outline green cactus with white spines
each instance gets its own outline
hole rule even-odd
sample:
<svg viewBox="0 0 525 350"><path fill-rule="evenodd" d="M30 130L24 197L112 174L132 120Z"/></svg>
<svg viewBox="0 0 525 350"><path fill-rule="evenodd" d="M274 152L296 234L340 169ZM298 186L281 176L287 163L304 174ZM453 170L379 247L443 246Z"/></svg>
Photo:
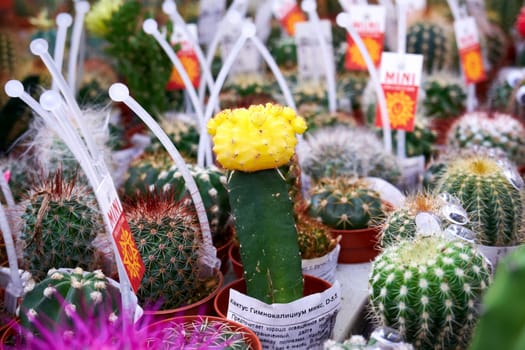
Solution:
<svg viewBox="0 0 525 350"><path fill-rule="evenodd" d="M464 115L452 125L447 135L447 142L448 146L458 148L469 148L475 146L481 146L487 148L496 148L504 151L509 159L517 163L518 165L525 164L525 128L521 122L509 114L495 112L491 114L485 112L480 111L476 112L471 112Z"/></svg>
<svg viewBox="0 0 525 350"><path fill-rule="evenodd" d="M338 243L338 239L332 236L328 227L315 219L303 213L297 214L296 222L299 248L302 259L311 259L320 257L325 255L336 247Z"/></svg>
<svg viewBox="0 0 525 350"><path fill-rule="evenodd" d="M273 57L278 65L284 69L289 69L293 68L297 66L297 46L295 42L295 38L288 36L284 37L280 35L279 37L271 38L268 43L268 48Z"/></svg>
<svg viewBox="0 0 525 350"><path fill-rule="evenodd" d="M479 313L478 304L491 279L491 271L484 257L470 245L459 240L451 241L435 236L430 236L408 241L403 241L386 249L374 260L369 281L371 313L379 325L392 327L400 331L407 341L419 349L464 349L468 344Z"/></svg>
<svg viewBox="0 0 525 350"><path fill-rule="evenodd" d="M477 243L490 246L506 246L520 244L523 240L525 232L524 197L524 191L514 186L505 174L504 169L496 160L484 155L475 155L458 159L449 163L446 170L442 175L436 187L436 192L447 192L458 198L462 205L468 211L470 222L470 228L479 234Z"/></svg>
<svg viewBox="0 0 525 350"><path fill-rule="evenodd" d="M199 248L202 240L200 228L196 214L192 207L191 201L184 199L178 202L174 201L173 194L168 191L164 193L154 192L138 199L125 207L130 228L138 249L145 265L145 273L138 292L139 301L147 305L154 305L157 301L162 301L161 309L173 309L189 303L190 299L195 297L202 285L199 275L200 268L199 259Z"/></svg>
<svg viewBox="0 0 525 350"><path fill-rule="evenodd" d="M310 189L309 208L309 215L317 219L324 224L334 229L339 229L346 230L367 228L373 226L385 217L385 213L382 201L379 193L369 188L368 184L363 180L352 179L341 177L335 178L325 178L320 180Z"/></svg>
<svg viewBox="0 0 525 350"><path fill-rule="evenodd" d="M374 132L364 128L352 128L342 125L331 127L323 128L307 134L303 142L298 145L297 152L303 173L311 178L314 182L324 177L336 177L340 176L353 177L379 177L394 184L398 182L401 173L396 157L385 151L382 143Z"/></svg>
<svg viewBox="0 0 525 350"><path fill-rule="evenodd" d="M194 121L179 118L165 117L160 122L161 128L165 131L168 136L177 149L185 159L191 160L196 162L198 150L199 134L198 128ZM152 136L152 146L164 149L157 137Z"/></svg>
<svg viewBox="0 0 525 350"><path fill-rule="evenodd" d="M64 179L60 171L53 176L43 180L40 184L36 184L32 187L28 198L21 203L23 213L20 239L24 243L23 260L25 267L32 273L36 280L42 278L49 269L63 267L70 268L79 267L90 270L98 269L108 262L106 258L112 258L101 252L110 244L106 234L104 224L94 196L87 186L77 182L73 179Z"/></svg>
<svg viewBox="0 0 525 350"><path fill-rule="evenodd" d="M44 280L36 284L34 288L25 294L20 309L20 321L24 330L32 330L38 332L44 327L52 331L55 327L66 332L68 323L73 328L73 321L70 316L72 312L82 318L91 319L103 315L109 318L116 318L119 312L121 296L119 288L110 284L105 275L99 270L92 272L86 272L80 268L69 270L61 270L51 269Z"/></svg>
<svg viewBox="0 0 525 350"><path fill-rule="evenodd" d="M415 238L417 233L416 216L422 212L427 212L439 216L443 201L436 195L429 193L419 192L406 198L402 206L397 208L388 215L382 227L380 238L380 243L382 247L387 247L404 240Z"/></svg>
<svg viewBox="0 0 525 350"><path fill-rule="evenodd" d="M406 53L419 54L424 54L423 69L426 73L431 74L445 68L448 63L447 55L450 55L450 50L447 44L448 40L446 31L444 27L436 23L428 22L416 22L408 27L406 37Z"/></svg>
<svg viewBox="0 0 525 350"><path fill-rule="evenodd" d="M439 73L430 75L426 77L422 87L423 96L422 105L424 109L425 116L435 118L451 118L459 116L465 110L467 97L466 87L463 81L458 77L450 73L443 73Z"/></svg>

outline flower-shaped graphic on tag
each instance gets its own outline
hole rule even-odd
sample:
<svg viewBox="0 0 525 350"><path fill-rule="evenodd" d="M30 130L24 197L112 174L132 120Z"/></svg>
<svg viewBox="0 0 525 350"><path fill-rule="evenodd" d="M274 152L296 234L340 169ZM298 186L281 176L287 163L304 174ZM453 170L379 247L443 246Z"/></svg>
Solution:
<svg viewBox="0 0 525 350"><path fill-rule="evenodd" d="M461 54L462 59L461 59L464 72L467 83L476 83L485 80L485 73L482 59L479 47L467 50Z"/></svg>
<svg viewBox="0 0 525 350"><path fill-rule="evenodd" d="M290 36L294 36L295 32L295 27L296 23L302 22L306 21L306 17L305 15L299 7L300 6L294 5L290 10L280 21L283 27Z"/></svg>
<svg viewBox="0 0 525 350"><path fill-rule="evenodd" d="M185 51L180 51L177 55L189 78L193 86L196 87L199 85L200 77L200 65L196 53L192 50L187 50ZM182 90L186 88L184 82L182 78L175 67L173 67L170 77L166 87L167 91L176 90Z"/></svg>
<svg viewBox="0 0 525 350"><path fill-rule="evenodd" d="M119 237L117 237L117 245L126 271L133 289L137 291L140 285L145 269L143 263L130 231L127 221L121 228Z"/></svg>
<svg viewBox="0 0 525 350"><path fill-rule="evenodd" d="M403 91L399 91L397 92L387 92L386 94L387 106L390 122L393 128L404 128L408 126L409 122L413 122L414 114L415 110L415 102L413 98Z"/></svg>
<svg viewBox="0 0 525 350"><path fill-rule="evenodd" d="M345 69L350 70L366 70L367 68L366 63L362 54L357 44L353 41L349 35L347 35L347 50L345 60ZM375 35L368 35L364 34L366 35L361 35L362 40L369 54L372 61L377 68L380 64L382 49L383 51L383 34Z"/></svg>

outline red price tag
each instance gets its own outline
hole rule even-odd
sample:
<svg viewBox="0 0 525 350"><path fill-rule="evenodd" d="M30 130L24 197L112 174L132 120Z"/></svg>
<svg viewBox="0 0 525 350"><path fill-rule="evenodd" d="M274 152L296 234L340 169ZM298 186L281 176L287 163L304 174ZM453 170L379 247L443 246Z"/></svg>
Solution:
<svg viewBox="0 0 525 350"><path fill-rule="evenodd" d="M477 28L473 17L469 17L455 21L454 25L458 49L460 57L461 66L464 74L465 80L467 84L481 82L486 80L486 76Z"/></svg>
<svg viewBox="0 0 525 350"><path fill-rule="evenodd" d="M195 88L199 86L201 72L199 63L198 58L194 50L181 50L176 54L190 79L191 83ZM166 87L167 91L176 90L184 90L186 87L182 78L175 67L173 67L170 77Z"/></svg>
<svg viewBox="0 0 525 350"><path fill-rule="evenodd" d="M417 98L421 77L423 59L423 55L407 54L401 54L385 52L383 54L380 72L380 79L386 101L388 117L391 129L410 131L414 131L414 124L417 102ZM381 127L383 118L379 106L376 121L376 126Z"/></svg>
<svg viewBox="0 0 525 350"><path fill-rule="evenodd" d="M281 25L290 36L294 36L295 32L295 27L296 23L303 22L307 20L305 13L301 9L294 0L277 0L274 4L273 9L275 14Z"/></svg>

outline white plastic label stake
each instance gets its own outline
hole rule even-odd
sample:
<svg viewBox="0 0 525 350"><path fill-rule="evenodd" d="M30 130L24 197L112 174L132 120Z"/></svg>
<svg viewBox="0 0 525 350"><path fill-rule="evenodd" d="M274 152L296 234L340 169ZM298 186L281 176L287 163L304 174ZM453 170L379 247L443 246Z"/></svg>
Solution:
<svg viewBox="0 0 525 350"><path fill-rule="evenodd" d="M218 29L219 24L225 12L226 4L226 0L200 0L200 12L197 23L199 35L199 42L207 46L210 44Z"/></svg>
<svg viewBox="0 0 525 350"><path fill-rule="evenodd" d="M296 0L273 0L272 4L272 8L274 16L279 20L283 19L297 4Z"/></svg>
<svg viewBox="0 0 525 350"><path fill-rule="evenodd" d="M325 40L327 50L330 54L329 56L333 59L333 53L332 38L330 24L329 20L321 20L318 28L310 22L300 22L295 25L295 40L297 47L298 71L298 78L303 81L311 80L318 81L325 78L325 69L319 69L325 66L322 55L320 55L321 45L317 37L316 30L320 30ZM334 67L334 61L331 62L331 67Z"/></svg>
<svg viewBox="0 0 525 350"><path fill-rule="evenodd" d="M191 24L186 24L187 31L194 37L188 37L187 32L183 29L181 25L175 24L174 29L170 41L172 45L177 44L181 44L181 50L190 50L194 51L195 49L193 42L193 38L198 38L197 37L198 33L197 26L198 25L190 23Z"/></svg>
<svg viewBox="0 0 525 350"><path fill-rule="evenodd" d="M270 1L261 1L259 6L257 8L255 17L255 21L257 36L262 40L260 41L266 42L270 34L271 30L271 22L273 14L272 13L272 5Z"/></svg>
<svg viewBox="0 0 525 350"><path fill-rule="evenodd" d="M351 6L358 6L367 5L367 0L339 0L339 2L344 11L347 12L351 13L351 9L350 11Z"/></svg>
<svg viewBox="0 0 525 350"><path fill-rule="evenodd" d="M242 73L258 73L261 69L261 58L257 49L251 41L247 41L243 47L241 53L236 59L231 70L231 74ZM231 52L237 40L241 36L242 26L234 25L225 23L224 33L220 45L222 61L224 62Z"/></svg>
<svg viewBox="0 0 525 350"><path fill-rule="evenodd" d="M408 11L415 11L424 10L426 7L426 0L396 0L396 4L402 4L407 10Z"/></svg>

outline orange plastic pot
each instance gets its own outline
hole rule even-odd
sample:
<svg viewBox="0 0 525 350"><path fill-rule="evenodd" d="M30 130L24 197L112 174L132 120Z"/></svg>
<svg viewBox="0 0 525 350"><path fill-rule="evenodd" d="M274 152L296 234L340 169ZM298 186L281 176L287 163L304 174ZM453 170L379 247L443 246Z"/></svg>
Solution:
<svg viewBox="0 0 525 350"><path fill-rule="evenodd" d="M362 263L371 261L380 253L379 242L379 235L381 228L379 226L369 228L350 230L340 230L332 229L331 231L334 236L341 236L341 240L339 243L341 247L338 259L338 263Z"/></svg>

